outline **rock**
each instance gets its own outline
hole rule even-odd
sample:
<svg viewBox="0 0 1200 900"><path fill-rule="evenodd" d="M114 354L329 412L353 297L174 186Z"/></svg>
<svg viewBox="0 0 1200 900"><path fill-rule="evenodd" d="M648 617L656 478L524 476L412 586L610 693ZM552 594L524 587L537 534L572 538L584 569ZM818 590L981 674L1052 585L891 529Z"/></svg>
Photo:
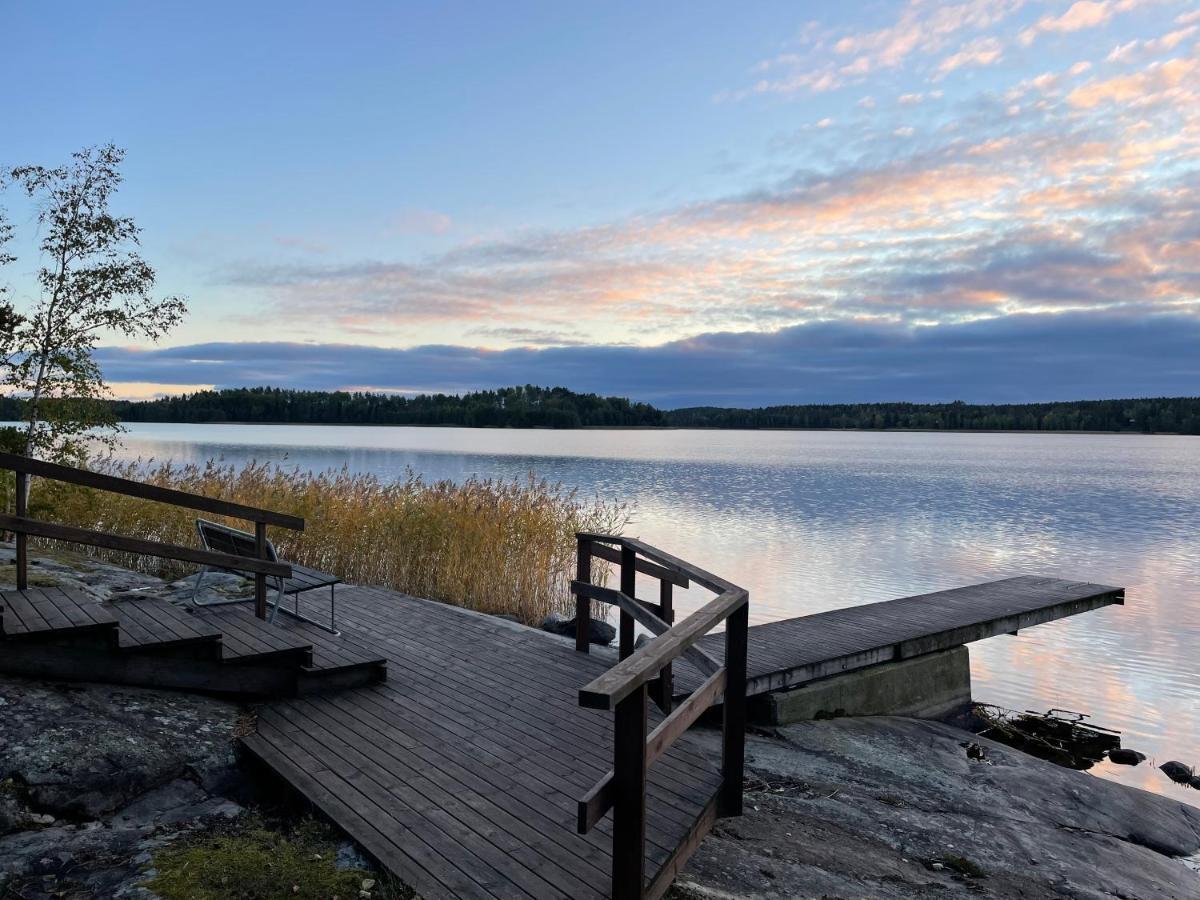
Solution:
<svg viewBox="0 0 1200 900"><path fill-rule="evenodd" d="M1195 774L1192 768L1180 762L1172 760L1160 765L1159 768L1169 778L1174 782L1180 784L1188 784Z"/></svg>
<svg viewBox="0 0 1200 900"><path fill-rule="evenodd" d="M650 635L644 633L637 636L634 646L635 650L640 649L651 642L652 639Z"/></svg>
<svg viewBox="0 0 1200 900"><path fill-rule="evenodd" d="M347 840L338 846L335 858L335 866L338 870L357 869L365 870L370 868L371 864L357 845Z"/></svg>
<svg viewBox="0 0 1200 900"><path fill-rule="evenodd" d="M574 617L569 618L557 613L553 613L543 621L541 626L542 630L555 634L571 637L575 637L576 622ZM605 621L592 618L589 623L589 643L600 645L609 645L616 636L616 629Z"/></svg>
<svg viewBox="0 0 1200 900"><path fill-rule="evenodd" d="M197 695L93 684L60 684L0 677L0 696L5 714L0 719L0 745L6 749L0 761L0 777L13 778L22 785L28 805L43 815L71 819L97 819L125 806L141 796L182 776L189 768L214 769L234 766L233 736L241 710L234 704Z"/></svg>
<svg viewBox="0 0 1200 900"><path fill-rule="evenodd" d="M1188 781L1189 786L1195 789L1200 790L1200 776L1194 776Z"/></svg>
<svg viewBox="0 0 1200 900"><path fill-rule="evenodd" d="M1178 900L1200 897L1200 878L1177 860L1200 851L1200 810L1174 800L1054 765L989 740L937 722L881 717L831 719L778 728L776 737L748 734L746 748L749 785L802 784L802 788L779 792L766 787L748 789L743 817L721 820L681 874L672 897L691 900L737 897L764 900L803 897L871 897L877 900L910 900L915 897L1072 898L1087 900L1116 896ZM719 754L720 733L702 727L691 732L705 752ZM963 741L977 743L990 763L985 766L966 757ZM768 884L759 875L764 866L776 875Z"/></svg>
<svg viewBox="0 0 1200 900"><path fill-rule="evenodd" d="M1112 763L1123 765L1136 766L1146 759L1145 755L1135 750L1124 748L1116 748L1108 752L1108 758Z"/></svg>

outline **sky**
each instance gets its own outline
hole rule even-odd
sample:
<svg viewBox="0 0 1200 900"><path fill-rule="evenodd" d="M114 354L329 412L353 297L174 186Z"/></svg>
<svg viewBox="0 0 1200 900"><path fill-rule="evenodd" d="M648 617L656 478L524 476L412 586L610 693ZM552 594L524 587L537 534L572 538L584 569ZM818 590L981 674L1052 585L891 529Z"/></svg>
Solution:
<svg viewBox="0 0 1200 900"><path fill-rule="evenodd" d="M113 141L129 151L115 210L135 216L161 292L188 298L189 319L157 346L108 337L97 356L117 396L145 396L220 385L450 392L520 383L557 384L671 406L903 400L998 402L1200 394L1200 7L1170 0L992 0L825 3L65 3L0 1L0 80L8 95L0 125L0 163L60 164L81 147ZM20 303L35 297L32 212L10 193L3 201L20 233L18 262L0 271Z"/></svg>

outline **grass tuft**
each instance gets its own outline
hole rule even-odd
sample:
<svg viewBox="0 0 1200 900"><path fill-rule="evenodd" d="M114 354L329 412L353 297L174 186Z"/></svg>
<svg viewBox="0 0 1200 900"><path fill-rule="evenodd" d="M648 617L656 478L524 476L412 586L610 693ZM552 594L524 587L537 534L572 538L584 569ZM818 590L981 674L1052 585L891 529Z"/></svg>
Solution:
<svg viewBox="0 0 1200 900"><path fill-rule="evenodd" d="M413 472L394 482L344 468L314 473L254 462L241 467L212 461L202 465L119 461L107 458L92 461L92 468L111 474L305 517L304 533L272 528L269 534L282 558L336 574L347 582L381 586L493 614L508 614L533 625L549 614L574 608L568 589L575 567L575 531L619 533L628 522L628 509L621 503L581 499L576 492L534 477L511 481L471 478L459 484L450 481L426 482ZM175 544L197 545L194 511L37 478L33 480L29 512L38 519ZM95 550L96 558L150 574L186 574L196 568L131 554ZM227 520L234 527L247 528L249 523Z"/></svg>

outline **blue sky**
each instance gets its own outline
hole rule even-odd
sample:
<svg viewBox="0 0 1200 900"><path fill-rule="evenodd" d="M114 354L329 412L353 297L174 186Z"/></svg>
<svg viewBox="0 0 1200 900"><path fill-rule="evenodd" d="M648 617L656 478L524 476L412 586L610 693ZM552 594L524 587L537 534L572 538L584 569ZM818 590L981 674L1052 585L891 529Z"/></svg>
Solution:
<svg viewBox="0 0 1200 900"><path fill-rule="evenodd" d="M1200 320L1200 94L1200 16L1192 5L1161 0L966 0L958 3L370 4L11 4L0 39L0 76L13 92L0 133L0 162L57 164L80 146L111 141L129 150L119 210L136 216L162 292L187 295L193 314L159 349L108 345L100 356L117 393L132 396L196 386L261 383L416 391L552 382L668 403L906 399L1022 400L1198 392ZM35 259L26 242L18 262L0 272L20 300L32 298ZM29 234L29 211L9 195L9 216Z"/></svg>

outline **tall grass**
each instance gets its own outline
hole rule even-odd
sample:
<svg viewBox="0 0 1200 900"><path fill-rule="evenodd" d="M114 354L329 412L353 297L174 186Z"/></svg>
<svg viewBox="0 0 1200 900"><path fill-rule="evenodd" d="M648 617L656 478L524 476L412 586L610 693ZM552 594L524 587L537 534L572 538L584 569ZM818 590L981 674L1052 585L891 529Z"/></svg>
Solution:
<svg viewBox="0 0 1200 900"><path fill-rule="evenodd" d="M91 468L119 476L305 517L305 532L271 528L270 536L282 558L333 573L346 581L381 586L485 612L510 614L531 625L552 612L574 608L568 589L575 570L575 531L619 533L628 521L627 508L621 503L581 499L576 492L534 477L511 481L472 478L458 485L450 481L426 482L410 471L404 479L390 481L346 469L315 472L253 463L240 467L211 461L201 466L98 460ZM42 519L129 536L196 546L195 513L181 508L35 478L29 512ZM115 564L154 574L185 573L187 567L148 557L105 551L89 551ZM248 527L248 523L226 520L235 527Z"/></svg>

